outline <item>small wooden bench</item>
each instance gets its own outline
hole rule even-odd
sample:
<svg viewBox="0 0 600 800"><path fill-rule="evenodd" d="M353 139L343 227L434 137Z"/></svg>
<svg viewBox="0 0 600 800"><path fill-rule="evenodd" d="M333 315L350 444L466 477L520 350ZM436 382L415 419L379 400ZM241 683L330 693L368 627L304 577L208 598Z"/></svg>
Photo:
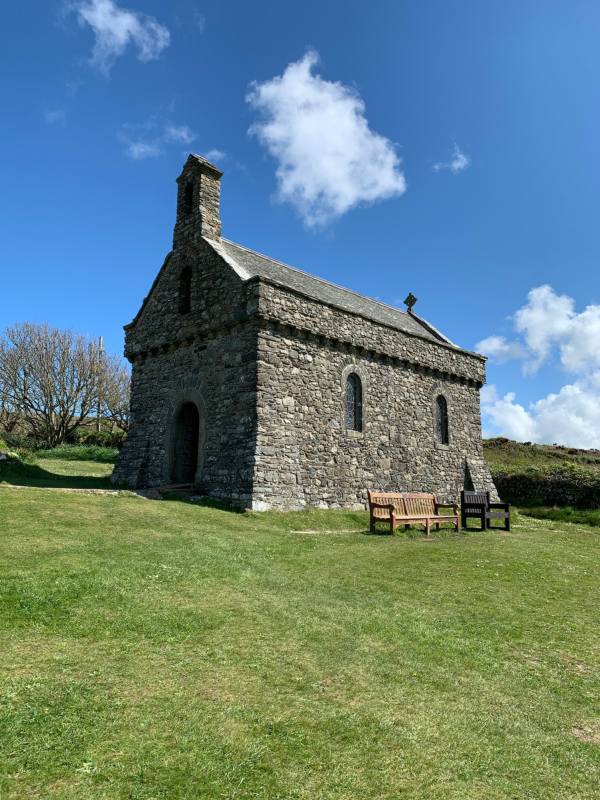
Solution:
<svg viewBox="0 0 600 800"><path fill-rule="evenodd" d="M370 514L370 529L373 533L376 523L388 523L391 534L399 525L423 524L428 536L433 523L438 531L441 523L452 523L457 531L459 530L459 520L458 505L439 503L435 495L430 493L396 493L374 492L369 490L368 495ZM441 514L440 510L445 508L452 509L452 514Z"/></svg>

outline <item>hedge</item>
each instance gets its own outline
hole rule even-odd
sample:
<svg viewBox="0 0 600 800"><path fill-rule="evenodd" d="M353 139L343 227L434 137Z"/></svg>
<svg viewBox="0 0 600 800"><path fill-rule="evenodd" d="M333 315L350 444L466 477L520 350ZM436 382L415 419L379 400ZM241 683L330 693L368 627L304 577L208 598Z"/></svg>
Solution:
<svg viewBox="0 0 600 800"><path fill-rule="evenodd" d="M492 475L500 496L504 501L519 506L569 506L581 509L591 509L600 508L600 473L575 467L570 467L553 470L530 470L518 472L510 472L502 470L494 470Z"/></svg>

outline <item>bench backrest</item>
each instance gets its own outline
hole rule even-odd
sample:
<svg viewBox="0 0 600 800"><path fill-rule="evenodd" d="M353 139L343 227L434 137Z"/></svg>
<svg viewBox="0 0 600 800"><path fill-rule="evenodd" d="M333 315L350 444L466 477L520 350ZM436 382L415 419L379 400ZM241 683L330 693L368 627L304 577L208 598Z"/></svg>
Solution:
<svg viewBox="0 0 600 800"><path fill-rule="evenodd" d="M412 493L404 493L402 496L404 502L405 512L406 516L435 516L436 513L435 508L436 499L434 494L418 492Z"/></svg>
<svg viewBox="0 0 600 800"><path fill-rule="evenodd" d="M490 492L463 491L461 493L461 507L464 512L469 512L480 513L483 507L485 509L489 508L490 498Z"/></svg>
<svg viewBox="0 0 600 800"><path fill-rule="evenodd" d="M389 515L388 509L375 507L373 509L373 503L389 505L394 504L394 513L398 515L403 515L404 511L402 495L400 493L380 492L376 492L369 490L368 497L370 510L373 517L388 519Z"/></svg>

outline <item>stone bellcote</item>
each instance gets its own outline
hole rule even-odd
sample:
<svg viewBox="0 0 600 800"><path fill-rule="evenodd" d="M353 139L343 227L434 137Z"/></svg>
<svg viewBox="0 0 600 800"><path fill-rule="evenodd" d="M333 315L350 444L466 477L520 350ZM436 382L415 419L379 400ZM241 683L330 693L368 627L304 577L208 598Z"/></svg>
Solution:
<svg viewBox="0 0 600 800"><path fill-rule="evenodd" d="M203 157L191 154L188 158L180 175L177 179L178 188L177 199L177 211L173 242L174 249L194 243L202 237L218 241L221 236L220 203L220 180L223 173Z"/></svg>

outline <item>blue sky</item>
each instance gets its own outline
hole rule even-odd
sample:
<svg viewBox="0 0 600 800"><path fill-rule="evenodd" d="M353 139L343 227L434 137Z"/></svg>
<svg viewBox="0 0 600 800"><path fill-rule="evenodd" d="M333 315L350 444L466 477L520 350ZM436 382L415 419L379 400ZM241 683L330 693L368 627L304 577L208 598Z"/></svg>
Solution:
<svg viewBox="0 0 600 800"><path fill-rule="evenodd" d="M0 328L17 321L44 321L94 336L103 335L110 352L122 351L122 325L132 318L170 246L175 207L175 181L188 151L210 154L225 173L222 183L223 232L228 238L395 305L411 291L420 299L415 309L462 346L484 349L490 356L483 408L486 431L520 438L600 447L600 190L599 127L600 117L600 5L595 2L397 2L224 2L207 4L185 0L75 0L69 3L22 0L5 8L0 59L4 115L0 131L3 190L0 196L2 298Z"/></svg>

